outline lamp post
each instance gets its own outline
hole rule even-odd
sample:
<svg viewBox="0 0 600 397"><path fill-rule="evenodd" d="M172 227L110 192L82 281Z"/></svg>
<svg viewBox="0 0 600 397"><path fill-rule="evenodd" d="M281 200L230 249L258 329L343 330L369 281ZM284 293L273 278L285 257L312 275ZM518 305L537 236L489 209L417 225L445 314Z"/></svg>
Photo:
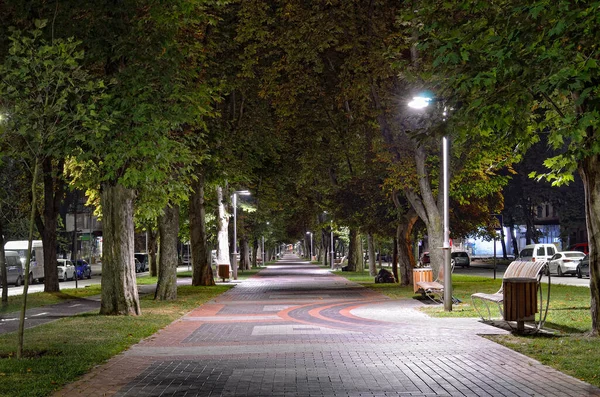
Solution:
<svg viewBox="0 0 600 397"><path fill-rule="evenodd" d="M332 270L334 267L335 254L334 247L334 242L333 223L331 219L330 225L331 225L330 229L331 229L330 235L331 245L331 265L330 263Z"/></svg>
<svg viewBox="0 0 600 397"><path fill-rule="evenodd" d="M442 154L443 196L443 247L442 245L444 277L443 283L444 287L444 311L452 311L452 284L451 279L452 275L451 262L451 249L449 237L449 177L448 164L449 140L447 136L443 136L442 141ZM408 103L409 107L415 109L426 109L434 99L432 93L425 93L415 97ZM443 114L445 120L447 113L445 107Z"/></svg>
<svg viewBox="0 0 600 397"><path fill-rule="evenodd" d="M305 233L310 235L310 261L312 261L313 253L313 233L309 231Z"/></svg>
<svg viewBox="0 0 600 397"><path fill-rule="evenodd" d="M233 274L233 279L237 281L237 272L238 268L237 263L237 253L238 255L237 248L237 195L250 195L250 192L246 190L240 191L235 191L232 198L234 213L234 240L233 242L234 246L232 270Z"/></svg>

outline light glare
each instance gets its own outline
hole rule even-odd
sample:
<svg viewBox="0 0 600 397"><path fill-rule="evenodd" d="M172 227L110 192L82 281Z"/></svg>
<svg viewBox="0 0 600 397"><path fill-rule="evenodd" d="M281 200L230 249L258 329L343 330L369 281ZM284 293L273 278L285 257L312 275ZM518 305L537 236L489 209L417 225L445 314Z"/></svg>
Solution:
<svg viewBox="0 0 600 397"><path fill-rule="evenodd" d="M415 109L423 109L427 107L431 101L431 98L430 98L418 96L417 97L413 97L413 98L408 104L409 107Z"/></svg>

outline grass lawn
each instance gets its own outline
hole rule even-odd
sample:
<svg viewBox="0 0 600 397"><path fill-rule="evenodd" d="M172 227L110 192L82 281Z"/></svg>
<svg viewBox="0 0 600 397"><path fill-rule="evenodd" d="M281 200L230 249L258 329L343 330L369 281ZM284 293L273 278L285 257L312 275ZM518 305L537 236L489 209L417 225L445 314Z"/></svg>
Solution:
<svg viewBox="0 0 600 397"><path fill-rule="evenodd" d="M13 333L0 336L0 396L46 396L89 371L94 367L157 331L196 307L230 289L233 286L221 285L208 287L178 286L178 298L175 302L153 301L151 294L141 298L142 315L137 317L129 316L102 316L96 313L89 313L61 319L51 323L25 330L25 359L21 360L14 359L17 343L17 334ZM35 295L40 295L37 302L54 303L63 299L63 295L57 296L45 294L31 294L28 300ZM75 293L68 289L60 293L66 296L78 295L88 289L80 289ZM93 295L100 293L99 286L88 290Z"/></svg>
<svg viewBox="0 0 600 397"><path fill-rule="evenodd" d="M545 327L556 332L551 336L544 335L524 336L513 335L499 336L489 336L489 338L514 350L529 356L543 363L596 386L600 388L600 337L591 337L587 335L591 329L590 300L590 290L584 287L557 285L551 285L551 295L548 315ZM445 312L443 306L428 307L421 309L432 316L445 317L479 317L472 306L470 296L476 292L496 293L501 285L501 279L454 274L452 278L453 282L453 295L463 301L462 303L453 305L453 312ZM374 284L374 278L366 273L335 272L337 274L390 297L401 299L411 299L417 297L413 292L413 287L401 287L396 284ZM491 313L495 318L501 318L497 309Z"/></svg>

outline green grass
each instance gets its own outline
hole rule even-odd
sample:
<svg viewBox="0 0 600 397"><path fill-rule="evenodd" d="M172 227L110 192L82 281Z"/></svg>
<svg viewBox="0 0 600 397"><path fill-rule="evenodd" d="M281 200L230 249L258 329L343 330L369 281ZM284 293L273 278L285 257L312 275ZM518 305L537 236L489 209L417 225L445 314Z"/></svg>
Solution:
<svg viewBox="0 0 600 397"><path fill-rule="evenodd" d="M555 331L553 336L544 335L522 336L518 335L488 336L488 338L550 366L600 388L600 355L596 353L600 350L600 337L587 336L591 329L590 298L590 289L583 287L559 285L551 285L550 305L545 328ZM454 274L452 278L453 282L453 295L463 301L459 304L453 304L453 312L446 312L442 305L425 307L422 310L432 316L441 317L479 317L472 306L470 296L475 292L496 293L501 285L501 279ZM338 274L390 297L401 299L418 298L413 292L413 287L401 287L397 284L375 284L373 278L366 273L335 272ZM496 309L491 311L493 317L500 318L500 312Z"/></svg>
<svg viewBox="0 0 600 397"><path fill-rule="evenodd" d="M142 316L104 316L94 313L89 313L61 319L54 322L25 330L25 358L19 361L15 357L18 336L14 333L0 336L0 396L46 396L87 372L92 368L159 330L194 308L228 290L230 286L195 287L182 285L178 289L178 298L175 302L154 301L151 296L141 297Z"/></svg>

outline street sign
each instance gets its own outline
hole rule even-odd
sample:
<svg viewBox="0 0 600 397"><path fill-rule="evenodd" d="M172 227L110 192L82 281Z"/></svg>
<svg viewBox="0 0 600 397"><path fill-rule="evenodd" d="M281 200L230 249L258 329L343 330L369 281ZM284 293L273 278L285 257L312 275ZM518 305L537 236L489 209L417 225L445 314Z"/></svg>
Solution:
<svg viewBox="0 0 600 397"><path fill-rule="evenodd" d="M496 230L502 230L503 224L503 216L500 214L491 214L492 217L491 222L491 226Z"/></svg>

